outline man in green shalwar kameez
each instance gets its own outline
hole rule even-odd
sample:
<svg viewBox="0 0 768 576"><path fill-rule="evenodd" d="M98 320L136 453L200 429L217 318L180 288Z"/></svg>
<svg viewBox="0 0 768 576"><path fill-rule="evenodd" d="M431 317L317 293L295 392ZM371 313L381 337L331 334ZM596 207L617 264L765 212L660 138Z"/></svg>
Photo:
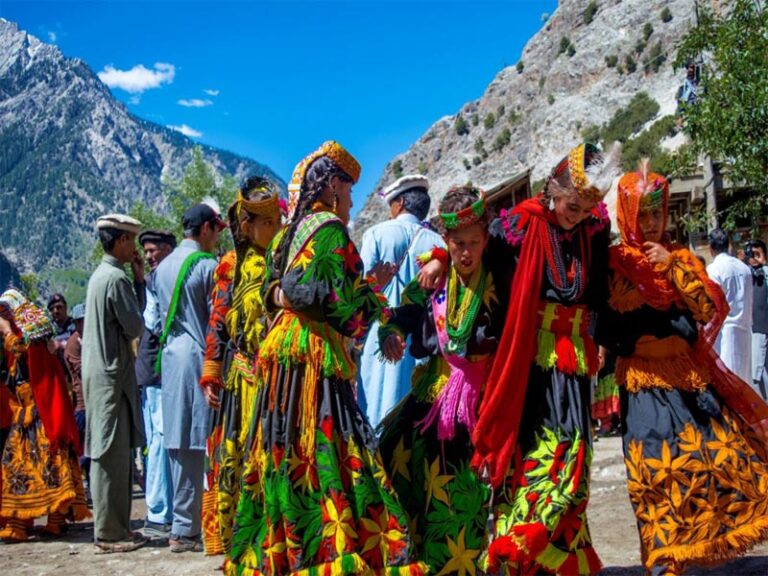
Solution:
<svg viewBox="0 0 768 576"><path fill-rule="evenodd" d="M139 395L134 368L133 340L139 337L144 327L139 300L144 298L144 269L134 241L142 223L128 216L112 214L98 219L97 228L105 254L89 281L86 299L86 315L89 319L85 326L82 343L82 373L87 419L84 453L91 458L91 492L93 501L94 539L99 553L131 551L143 545L147 538L130 533L132 485L132 448L144 445L143 421L140 410ZM134 279L134 287L122 267L131 262Z"/></svg>

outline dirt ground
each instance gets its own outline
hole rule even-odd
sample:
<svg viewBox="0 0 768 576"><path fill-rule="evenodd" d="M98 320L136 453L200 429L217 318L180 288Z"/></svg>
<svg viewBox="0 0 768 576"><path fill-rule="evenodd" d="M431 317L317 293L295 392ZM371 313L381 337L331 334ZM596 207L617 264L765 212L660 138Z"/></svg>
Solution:
<svg viewBox="0 0 768 576"><path fill-rule="evenodd" d="M200 553L171 554L163 541L152 541L149 546L128 554L96 555L92 540L92 525L88 523L74 525L65 536L58 540L35 539L23 544L0 544L0 576L38 576L47 575L120 576L216 575L221 562L221 557L207 557ZM639 545L634 519L626 492L620 442L619 438L605 438L596 443L592 475L592 494L589 511L589 521L595 546L605 566L602 576L638 576L645 574L640 565ZM754 550L746 557L715 569L708 570L693 568L687 573L711 576L719 575L763 576L768 574L768 545L762 545ZM140 527L144 512L142 497L138 493L134 503L135 529Z"/></svg>

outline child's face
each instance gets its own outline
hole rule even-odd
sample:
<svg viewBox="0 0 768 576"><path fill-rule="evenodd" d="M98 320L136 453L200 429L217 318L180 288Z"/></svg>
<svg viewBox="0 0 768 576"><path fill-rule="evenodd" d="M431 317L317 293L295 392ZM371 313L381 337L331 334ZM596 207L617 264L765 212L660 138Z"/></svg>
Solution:
<svg viewBox="0 0 768 576"><path fill-rule="evenodd" d="M461 277L466 277L470 275L477 269L481 262L483 252L487 243L488 237L486 229L480 224L474 224L468 227L451 231L447 233L445 237L452 262Z"/></svg>

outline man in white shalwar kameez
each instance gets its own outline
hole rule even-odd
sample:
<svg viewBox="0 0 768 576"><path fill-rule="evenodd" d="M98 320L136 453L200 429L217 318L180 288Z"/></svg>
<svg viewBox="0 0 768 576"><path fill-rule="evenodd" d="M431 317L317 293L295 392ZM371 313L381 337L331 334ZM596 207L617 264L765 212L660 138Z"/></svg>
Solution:
<svg viewBox="0 0 768 576"><path fill-rule="evenodd" d="M364 265L365 274L369 274L377 263L393 264L394 276L382 290L392 308L399 305L403 289L418 273L417 256L436 247L445 247L442 237L423 223L430 208L429 182L426 177L418 175L408 175L400 178L381 192L381 196L389 204L391 219L373 226L367 230L363 236L360 254ZM401 361L393 364L379 359L378 322L369 331L360 362L358 393L358 402L373 428L377 427L386 414L401 400L411 388L411 376L416 362L407 349Z"/></svg>
<svg viewBox="0 0 768 576"><path fill-rule="evenodd" d="M752 379L751 349L752 343L752 319L753 297L752 275L748 266L738 259L728 254L729 240L726 233L719 228L712 231L709 236L710 250L715 259L707 268L707 272L711 279L721 286L725 294L730 310L716 342L716 350L727 367L747 383L751 383Z"/></svg>

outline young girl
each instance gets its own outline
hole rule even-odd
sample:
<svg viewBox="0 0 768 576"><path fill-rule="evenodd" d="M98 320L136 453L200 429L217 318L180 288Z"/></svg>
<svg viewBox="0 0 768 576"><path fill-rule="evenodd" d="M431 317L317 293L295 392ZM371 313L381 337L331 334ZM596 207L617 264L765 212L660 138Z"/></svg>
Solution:
<svg viewBox="0 0 768 576"><path fill-rule="evenodd" d="M478 405L503 328L509 277L495 277L485 263L489 220L482 192L469 185L448 191L439 208L439 228L446 242L451 264L437 289L424 291L415 279L405 289L401 306L394 310L392 318L378 330L382 353L388 360L397 362L404 352L406 336L411 338L411 353L417 358L428 358L428 362L414 373L412 391L384 422L380 447L385 464L399 498L409 516L411 529L422 537L417 545L417 557L429 565L431 573L473 572L484 544L489 490L469 467L474 450L471 437L476 422Z"/></svg>
<svg viewBox="0 0 768 576"><path fill-rule="evenodd" d="M201 380L203 386L212 385L219 395L212 403L217 410L213 430L208 443L208 490L204 514L206 521L206 554L228 553L231 547L232 529L239 492L245 443L251 420L251 412L256 386L256 356L264 328L264 310L261 293L266 273L265 251L280 227L280 214L277 188L266 179L257 176L246 180L227 214L236 250L223 258L216 272L217 281L212 300L212 310L207 338L207 353Z"/></svg>
<svg viewBox="0 0 768 576"><path fill-rule="evenodd" d="M728 309L721 289L709 279L699 260L687 249L670 241L666 234L669 188L665 178L648 170L647 162L639 172L625 174L618 183L617 214L622 243L610 250L610 310L600 316L597 340L617 354L616 377L622 392L622 417L624 421L624 450L630 498L637 518L643 562L650 574L680 575L688 565L721 563L768 537L768 465L764 430L768 409L751 387L727 370L711 348Z"/></svg>

